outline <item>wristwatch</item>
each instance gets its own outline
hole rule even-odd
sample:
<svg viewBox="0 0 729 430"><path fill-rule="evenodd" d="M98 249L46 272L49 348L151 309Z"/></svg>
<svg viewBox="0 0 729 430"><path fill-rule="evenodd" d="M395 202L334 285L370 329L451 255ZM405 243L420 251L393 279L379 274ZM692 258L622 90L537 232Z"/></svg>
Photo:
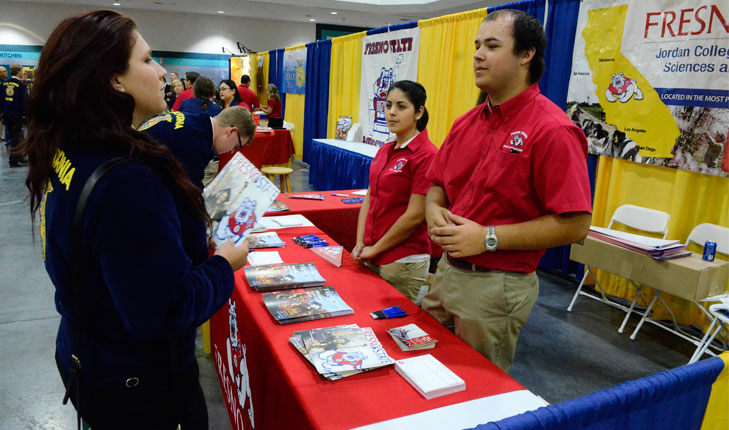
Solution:
<svg viewBox="0 0 729 430"><path fill-rule="evenodd" d="M498 244L498 239L495 233L495 226L489 225L487 228L484 244L487 251L492 252L496 251Z"/></svg>

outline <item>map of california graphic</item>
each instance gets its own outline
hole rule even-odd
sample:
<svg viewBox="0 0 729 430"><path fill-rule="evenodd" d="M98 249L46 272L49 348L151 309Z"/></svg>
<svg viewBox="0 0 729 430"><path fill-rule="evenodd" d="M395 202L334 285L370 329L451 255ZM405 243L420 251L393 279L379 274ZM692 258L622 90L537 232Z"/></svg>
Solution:
<svg viewBox="0 0 729 430"><path fill-rule="evenodd" d="M596 95L606 115L606 122L614 125L632 139L640 148L640 156L667 158L672 156L671 151L680 132L675 119L648 81L628 59L621 52L624 28L628 5L624 5L588 11L588 20L582 35L585 41L585 55L591 69L594 83L597 87ZM615 85L616 81L620 81L623 85Z"/></svg>

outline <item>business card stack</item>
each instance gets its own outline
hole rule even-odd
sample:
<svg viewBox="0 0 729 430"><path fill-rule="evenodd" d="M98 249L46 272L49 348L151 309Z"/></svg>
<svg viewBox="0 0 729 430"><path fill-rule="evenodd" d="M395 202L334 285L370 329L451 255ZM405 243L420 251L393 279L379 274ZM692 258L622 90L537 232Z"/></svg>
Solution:
<svg viewBox="0 0 729 430"><path fill-rule="evenodd" d="M453 372L430 354L424 355L396 361L395 370L422 395L427 399L431 399L437 397L465 390L466 389L465 382Z"/></svg>

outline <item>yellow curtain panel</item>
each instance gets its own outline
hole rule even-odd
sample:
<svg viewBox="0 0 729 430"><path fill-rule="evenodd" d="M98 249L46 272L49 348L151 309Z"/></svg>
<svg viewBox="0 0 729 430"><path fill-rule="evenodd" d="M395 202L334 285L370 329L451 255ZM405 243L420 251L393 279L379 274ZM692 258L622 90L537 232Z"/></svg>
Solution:
<svg viewBox="0 0 729 430"><path fill-rule="evenodd" d="M431 140L437 147L441 146L455 119L476 105L479 91L474 82L473 62L474 42L477 31L488 11L484 8L476 10L419 21L421 35L418 70L418 81L425 87L428 96L426 104L429 114L428 133Z"/></svg>
<svg viewBox="0 0 729 430"><path fill-rule="evenodd" d="M268 83L269 63L269 52L268 51L257 54L256 65L256 76L252 78L251 88L256 92L260 104L267 106L268 102L266 87ZM262 58L262 63L261 67L258 67L258 58Z"/></svg>
<svg viewBox="0 0 729 430"><path fill-rule="evenodd" d="M362 41L366 31L332 39L331 63L330 68L330 83L327 137L333 139L337 121L340 116L351 116L354 124L359 122L359 107L361 71Z"/></svg>
<svg viewBox="0 0 729 430"><path fill-rule="evenodd" d="M724 368L713 384L710 396L702 424L701 430L725 430L729 428L729 352L724 351L719 357L723 359L724 363Z"/></svg>
<svg viewBox="0 0 729 430"><path fill-rule="evenodd" d="M624 204L632 204L668 212L671 216L667 238L685 241L693 227L706 222L729 227L729 178L714 176L638 163L607 157L600 157L594 199L592 225L606 227L615 209ZM662 296L681 324L699 325L706 329L709 322L700 310L691 302L664 293ZM633 300L636 291L622 278L597 270L596 275L608 294ZM656 305L654 319L669 319L670 317L660 305ZM653 296L653 289L647 289L646 299L651 300ZM694 252L701 253L703 248L697 246L688 248ZM717 254L717 258L729 260L729 256Z"/></svg>
<svg viewBox="0 0 729 430"><path fill-rule="evenodd" d="M257 93L257 85L258 63L258 58L259 54L249 54L250 62L250 68L251 66L250 75L251 81L249 85L250 89ZM236 85L240 85L240 81L236 81Z"/></svg>
<svg viewBox="0 0 729 430"><path fill-rule="evenodd" d="M302 160L303 154L303 134L304 120L305 94L286 94L285 117L285 121L293 123L295 128L290 132L294 143L295 153L295 157ZM291 47L284 49L287 51L299 49L306 49L306 45L300 45L298 46Z"/></svg>

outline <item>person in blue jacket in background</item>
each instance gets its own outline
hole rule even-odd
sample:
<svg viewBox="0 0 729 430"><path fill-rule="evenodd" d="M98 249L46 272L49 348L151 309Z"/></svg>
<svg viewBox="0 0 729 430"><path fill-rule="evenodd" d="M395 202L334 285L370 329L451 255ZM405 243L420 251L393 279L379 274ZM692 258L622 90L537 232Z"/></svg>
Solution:
<svg viewBox="0 0 729 430"><path fill-rule="evenodd" d="M0 105L0 110L3 113L5 125L8 129L6 146L9 152L9 163L10 167L20 167L26 164L24 159L18 154L17 149L23 138L23 130L25 119L28 93L22 66L18 64L10 64L10 71L11 77L3 82L0 86L2 93L2 99Z"/></svg>
<svg viewBox="0 0 729 430"><path fill-rule="evenodd" d="M31 216L39 215L40 235L46 269L54 286L56 307L61 316L56 345L56 361L75 407L92 429L208 429L207 412L194 353L196 329L228 301L234 286L234 272L245 264L249 245L222 244L209 258L206 231L206 216L202 194L167 148L136 128L149 118L165 111L163 69L151 57L151 51L131 19L113 11L92 11L70 17L61 22L47 40L39 60L36 86L29 103L29 137L20 150L29 160L28 179ZM80 192L91 173L103 163L118 156L134 160L108 173L97 183L88 200L82 226L80 257L75 262L81 264L81 304L77 307L72 297L72 222ZM74 327L81 336L74 342Z"/></svg>
<svg viewBox="0 0 729 430"><path fill-rule="evenodd" d="M194 184L202 190L205 167L213 158L215 154L222 154L252 143L255 133L255 123L251 113L245 108L241 106L236 106L227 109L212 119L205 113L195 114L189 114L181 112L168 112L148 120L138 128L169 148L172 153L180 162Z"/></svg>
<svg viewBox="0 0 729 430"><path fill-rule="evenodd" d="M190 99L184 100L180 105L180 111L187 113L199 113L206 112L211 118L217 115L221 112L222 108L213 101L215 97L215 86L212 79L202 76L197 79L193 85L193 93L195 97Z"/></svg>

